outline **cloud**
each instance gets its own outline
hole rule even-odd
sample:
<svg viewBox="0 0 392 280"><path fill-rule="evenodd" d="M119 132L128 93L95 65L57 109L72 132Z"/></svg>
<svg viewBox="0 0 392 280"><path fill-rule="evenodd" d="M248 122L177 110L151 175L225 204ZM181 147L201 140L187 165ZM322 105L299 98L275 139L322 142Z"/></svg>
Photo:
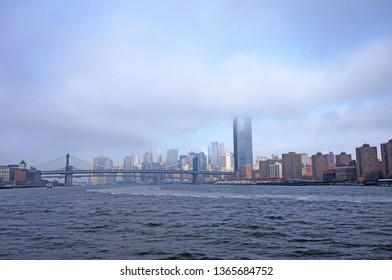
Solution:
<svg viewBox="0 0 392 280"><path fill-rule="evenodd" d="M331 143L337 147L342 140L337 139L340 134L346 139L356 138L385 141L391 133L386 123L392 116L388 109L391 104L392 42L390 36L371 38L363 36L364 43L345 44L340 51L332 50L306 55L313 46L303 40L304 47L290 59L288 54L281 56L283 50L289 54L295 53L299 45L288 33L301 37L305 34L294 32L310 22L296 18L319 8L313 6L307 10L304 5L298 7L301 14L291 15L265 3L248 1L237 10L233 9L234 2L230 2L225 11L221 11L222 3L218 2L211 8L207 2L183 15L184 5L149 9L140 4L127 6L122 10L115 5L107 8L100 6L90 11L90 4L49 4L40 8L15 6L10 14L2 22L0 40L7 43L0 46L0 118L9 120L2 124L2 154L12 155L5 150L14 150L28 139L31 146L52 150L49 154L77 151L90 157L98 153L117 154L119 159L131 151L151 148L162 149L175 147L196 149L213 141L231 142L231 118L236 115L250 115L253 119L256 154L280 153L295 149L310 150L314 147ZM322 29L322 22L315 18L306 40L316 40L331 33L311 35ZM258 18L259 5L267 10ZM275 52L271 51L276 44L280 45ZM21 150L19 157L28 151ZM350 139L342 148L348 147ZM334 18L331 13L326 19Z"/></svg>

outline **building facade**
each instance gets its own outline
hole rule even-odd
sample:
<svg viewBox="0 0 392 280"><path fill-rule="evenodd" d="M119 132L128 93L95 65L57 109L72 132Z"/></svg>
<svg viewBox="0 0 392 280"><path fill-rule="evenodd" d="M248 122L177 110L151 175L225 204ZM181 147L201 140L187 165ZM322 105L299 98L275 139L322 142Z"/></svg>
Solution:
<svg viewBox="0 0 392 280"><path fill-rule="evenodd" d="M283 178L292 179L298 179L302 178L302 158L301 154L298 154L294 152L290 152L286 154L282 154L282 174Z"/></svg>
<svg viewBox="0 0 392 280"><path fill-rule="evenodd" d="M357 176L355 162L353 161L351 161L355 163L353 165L341 166L336 167L336 181L339 182L352 182L357 180Z"/></svg>
<svg viewBox="0 0 392 280"><path fill-rule="evenodd" d="M381 155L382 165L383 177L386 178L392 178L392 139L385 143L381 144Z"/></svg>
<svg viewBox="0 0 392 280"><path fill-rule="evenodd" d="M244 117L239 118L235 117L233 121L233 132L234 154L234 171L238 174L242 167L247 165L253 166L253 159L252 136L252 132L251 119Z"/></svg>
<svg viewBox="0 0 392 280"><path fill-rule="evenodd" d="M282 164L279 162L275 162L272 164L270 164L270 177L273 178L283 178L282 171Z"/></svg>
<svg viewBox="0 0 392 280"><path fill-rule="evenodd" d="M107 157L101 155L96 157L93 160L93 170L102 170L113 169L113 164L112 160ZM105 175L107 176L92 176L90 180L92 181L89 181L93 184L103 184L114 183L115 181L115 175L109 174Z"/></svg>
<svg viewBox="0 0 392 280"><path fill-rule="evenodd" d="M260 159L262 160L258 160L258 165L259 169L258 171L259 179L262 180L267 180L273 178L282 178L282 161L279 159Z"/></svg>
<svg viewBox="0 0 392 280"><path fill-rule="evenodd" d="M347 154L344 152L342 152L334 157L336 157L336 167L349 166L351 161L352 161L352 157L351 154Z"/></svg>
<svg viewBox="0 0 392 280"><path fill-rule="evenodd" d="M324 171L327 170L328 170L328 159L327 155L324 155L319 152L317 154L313 155L312 156L312 168L313 180L322 181L324 180Z"/></svg>
<svg viewBox="0 0 392 280"><path fill-rule="evenodd" d="M368 144L365 144L361 147L356 148L356 162L357 180L362 183L375 183L379 179L380 175L380 164L377 155L377 147L372 147Z"/></svg>
<svg viewBox="0 0 392 280"><path fill-rule="evenodd" d="M170 169L174 170L178 169L179 161L178 150L176 149L168 149L167 151L166 164L168 169Z"/></svg>
<svg viewBox="0 0 392 280"><path fill-rule="evenodd" d="M225 171L232 172L234 171L234 160L233 153L226 153L225 156Z"/></svg>

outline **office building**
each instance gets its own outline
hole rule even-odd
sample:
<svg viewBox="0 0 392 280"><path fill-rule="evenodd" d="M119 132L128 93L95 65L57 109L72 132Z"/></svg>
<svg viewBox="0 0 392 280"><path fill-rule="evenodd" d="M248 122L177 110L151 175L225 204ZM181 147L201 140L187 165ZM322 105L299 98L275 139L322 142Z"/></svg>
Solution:
<svg viewBox="0 0 392 280"><path fill-rule="evenodd" d="M242 167L247 165L253 166L253 160L252 137L252 132L251 119L244 117L239 118L235 117L233 121L233 131L234 153L234 171L238 174Z"/></svg>

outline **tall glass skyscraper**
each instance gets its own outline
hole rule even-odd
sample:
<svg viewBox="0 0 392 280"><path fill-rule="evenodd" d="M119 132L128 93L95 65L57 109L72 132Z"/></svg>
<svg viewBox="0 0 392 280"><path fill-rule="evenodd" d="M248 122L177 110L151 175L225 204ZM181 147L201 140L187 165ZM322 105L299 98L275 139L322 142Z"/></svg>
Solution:
<svg viewBox="0 0 392 280"><path fill-rule="evenodd" d="M241 168L243 166L248 164L253 165L253 160L252 137L252 132L251 119L243 117L236 117L233 121L233 129L234 151L234 171L237 173Z"/></svg>

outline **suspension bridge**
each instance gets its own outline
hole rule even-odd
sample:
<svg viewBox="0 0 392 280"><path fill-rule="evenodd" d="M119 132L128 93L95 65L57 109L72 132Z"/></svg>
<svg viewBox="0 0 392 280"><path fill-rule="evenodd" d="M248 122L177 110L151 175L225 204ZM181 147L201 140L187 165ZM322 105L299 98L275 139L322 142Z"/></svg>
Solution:
<svg viewBox="0 0 392 280"><path fill-rule="evenodd" d="M72 185L74 177L79 178L86 177L109 176L115 176L129 174L141 175L142 174L150 175L159 174L178 174L191 175L192 177L191 184L199 184L199 174L213 176L234 176L234 172L220 171L199 170L198 165L198 158L196 157L191 158L192 162L192 170L185 170L176 168L172 168L172 166L168 166L156 169L133 169L131 170L119 168L110 168L92 163L67 154L67 155L34 166L34 168L40 171L42 178L64 178L64 185Z"/></svg>

